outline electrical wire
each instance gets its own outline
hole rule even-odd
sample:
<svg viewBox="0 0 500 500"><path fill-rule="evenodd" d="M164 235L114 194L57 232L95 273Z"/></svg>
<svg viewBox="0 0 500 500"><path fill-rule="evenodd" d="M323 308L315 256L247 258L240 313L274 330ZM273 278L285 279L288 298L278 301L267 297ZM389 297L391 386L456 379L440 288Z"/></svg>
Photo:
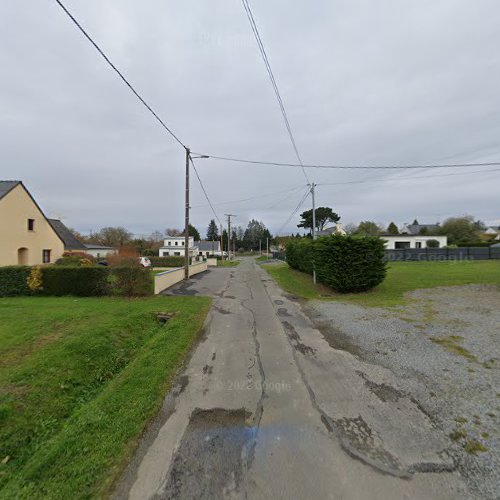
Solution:
<svg viewBox="0 0 500 500"><path fill-rule="evenodd" d="M310 188L308 187L305 192L299 203L293 211L286 221L280 228L277 232L277 235L279 235L292 219L296 213L300 208L308 196L310 192Z"/></svg>
<svg viewBox="0 0 500 500"><path fill-rule="evenodd" d="M215 210L209 198L206 190L199 175L195 165L192 157L189 154L189 159L192 166L194 170L201 187L203 192L212 211L219 224L223 224L222 223Z"/></svg>
<svg viewBox="0 0 500 500"><path fill-rule="evenodd" d="M264 166L295 167L325 169L412 169L452 168L482 167L493 166L500 166L500 162L468 163L445 164L397 165L335 165L313 164L302 164L267 161L261 161L211 155L204 153L195 153L193 154L202 155L210 159L214 159L239 163L260 165Z"/></svg>
<svg viewBox="0 0 500 500"><path fill-rule="evenodd" d="M161 125L174 139L179 144L185 149L188 149L178 137L166 124L125 77L121 71L113 64L109 58L99 46L86 31L83 27L63 4L60 0L55 0L56 2L87 39L94 47L109 65L118 75L121 79L139 100Z"/></svg>
<svg viewBox="0 0 500 500"><path fill-rule="evenodd" d="M282 98L273 72L263 43L251 9L248 0L242 0L242 3L247 15L250 25L258 46L261 55L269 77L275 93L284 121L293 149L300 165L303 163L299 152L296 143ZM309 185L310 181L304 168L302 166L302 171Z"/></svg>

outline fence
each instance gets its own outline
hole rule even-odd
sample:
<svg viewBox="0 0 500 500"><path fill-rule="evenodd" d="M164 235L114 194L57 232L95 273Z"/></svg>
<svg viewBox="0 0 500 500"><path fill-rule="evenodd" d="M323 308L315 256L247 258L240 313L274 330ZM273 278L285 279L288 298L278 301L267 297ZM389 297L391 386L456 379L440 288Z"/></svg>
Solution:
<svg viewBox="0 0 500 500"><path fill-rule="evenodd" d="M500 259L500 248L486 247L461 247L459 248L434 248L412 249L402 249L386 250L386 260L391 262L398 261L460 261L481 260ZM286 261L286 252L273 252L273 258L276 259Z"/></svg>
<svg viewBox="0 0 500 500"><path fill-rule="evenodd" d="M175 268L155 275L154 280L154 293L158 294L170 287L182 281L184 278L185 271L184 268ZM207 262L202 262L189 266L189 276L191 276L207 270Z"/></svg>

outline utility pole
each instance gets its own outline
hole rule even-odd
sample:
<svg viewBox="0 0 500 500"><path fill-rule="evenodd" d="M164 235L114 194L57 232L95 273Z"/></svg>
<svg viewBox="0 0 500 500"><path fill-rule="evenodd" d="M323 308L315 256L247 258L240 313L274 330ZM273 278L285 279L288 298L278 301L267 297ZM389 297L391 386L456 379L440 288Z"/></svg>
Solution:
<svg viewBox="0 0 500 500"><path fill-rule="evenodd" d="M269 256L269 239L267 236L266 241L266 256Z"/></svg>
<svg viewBox="0 0 500 500"><path fill-rule="evenodd" d="M228 243L227 247L228 249L228 260L230 259L231 245L231 217L235 217L237 215L231 214L225 214L226 218L227 216L228 224L228 233L227 237Z"/></svg>
<svg viewBox="0 0 500 500"><path fill-rule="evenodd" d="M186 153L185 192L185 238L184 242L185 250L184 248L185 260L185 280L189 280L189 208L189 175L190 149L186 147Z"/></svg>
<svg viewBox="0 0 500 500"><path fill-rule="evenodd" d="M316 238L316 228L315 195L315 190L316 184L311 182L312 207L312 237L314 241ZM316 284L316 272L314 262L313 263L313 283Z"/></svg>
<svg viewBox="0 0 500 500"><path fill-rule="evenodd" d="M223 227L221 222L220 227L220 246L221 256L221 260L223 260Z"/></svg>
<svg viewBox="0 0 500 500"><path fill-rule="evenodd" d="M261 257L262 255L262 240L259 240L259 251Z"/></svg>

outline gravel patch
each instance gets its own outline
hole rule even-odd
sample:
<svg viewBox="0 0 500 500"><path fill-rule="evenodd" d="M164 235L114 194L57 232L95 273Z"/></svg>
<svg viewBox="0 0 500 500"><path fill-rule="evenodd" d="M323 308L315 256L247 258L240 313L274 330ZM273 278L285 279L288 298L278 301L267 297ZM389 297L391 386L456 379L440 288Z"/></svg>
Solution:
<svg viewBox="0 0 500 500"><path fill-rule="evenodd" d="M500 338L500 290L497 286L470 285L454 287L443 287L413 291L406 295L412 300L409 305L387 308L368 308L336 302L310 301L306 311L332 347L348 351L365 361L383 366L391 370L401 381L401 388L410 393L421 408L449 437L449 452L472 492L479 498L498 499L500 495L500 438L499 425L500 405L500 354L498 345Z"/></svg>

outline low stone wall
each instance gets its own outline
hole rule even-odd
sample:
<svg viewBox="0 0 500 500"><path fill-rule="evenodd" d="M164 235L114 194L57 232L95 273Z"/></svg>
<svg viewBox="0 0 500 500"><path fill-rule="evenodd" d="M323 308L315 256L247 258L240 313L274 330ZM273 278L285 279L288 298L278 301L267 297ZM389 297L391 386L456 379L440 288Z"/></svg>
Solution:
<svg viewBox="0 0 500 500"><path fill-rule="evenodd" d="M207 262L208 266L217 266L217 259L215 258L207 258Z"/></svg>
<svg viewBox="0 0 500 500"><path fill-rule="evenodd" d="M155 275L154 280L154 293L157 294L161 293L164 290L180 282L184 279L184 268L175 268ZM206 262L202 262L189 266L189 275L190 277L201 272L206 271L208 267Z"/></svg>

